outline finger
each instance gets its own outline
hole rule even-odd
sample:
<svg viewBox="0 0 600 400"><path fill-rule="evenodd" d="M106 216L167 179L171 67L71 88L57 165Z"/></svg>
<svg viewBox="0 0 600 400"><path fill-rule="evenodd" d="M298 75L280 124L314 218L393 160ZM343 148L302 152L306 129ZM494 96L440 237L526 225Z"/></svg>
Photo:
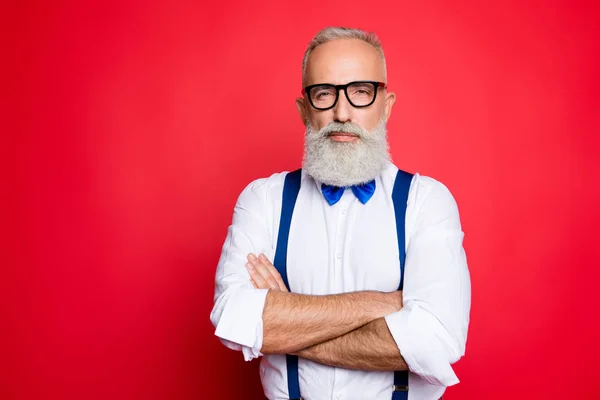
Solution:
<svg viewBox="0 0 600 400"><path fill-rule="evenodd" d="M264 254L261 254L256 261L258 262L260 266L259 269L264 279L269 283L270 287L274 289L276 288L283 291L287 291L287 289L280 275L276 269L269 261Z"/></svg>
<svg viewBox="0 0 600 400"><path fill-rule="evenodd" d="M260 262L257 268L257 269L267 284L271 289L281 290L280 286L276 279L271 273L266 265Z"/></svg>
<svg viewBox="0 0 600 400"><path fill-rule="evenodd" d="M268 287L267 283L266 282L262 277L260 274L253 265L253 264L249 262L245 264L247 270L250 276L250 278L258 289L267 289Z"/></svg>
<svg viewBox="0 0 600 400"><path fill-rule="evenodd" d="M267 266L253 254L250 254L248 258L254 269L259 274L262 279L266 284L268 288L279 290L281 290L277 281L272 275L269 270Z"/></svg>
<svg viewBox="0 0 600 400"><path fill-rule="evenodd" d="M270 272L273 277L274 277L278 284L280 289L283 291L288 291L286 286L280 274L276 268L275 267L264 254L260 254L259 259L264 263L262 264L266 265Z"/></svg>
<svg viewBox="0 0 600 400"><path fill-rule="evenodd" d="M251 277L250 279L250 283L255 287L253 288L257 288L258 289L259 288L255 282Z"/></svg>

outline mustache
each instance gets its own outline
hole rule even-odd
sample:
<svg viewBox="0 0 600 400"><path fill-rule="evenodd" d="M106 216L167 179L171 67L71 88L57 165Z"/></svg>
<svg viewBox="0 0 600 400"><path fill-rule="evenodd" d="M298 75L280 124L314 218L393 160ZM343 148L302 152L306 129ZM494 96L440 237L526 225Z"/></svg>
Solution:
<svg viewBox="0 0 600 400"><path fill-rule="evenodd" d="M327 125L318 131L318 137L326 137L332 133L337 132L347 133L355 135L359 138L363 138L367 133L359 126L351 122L342 123L338 122L332 122Z"/></svg>

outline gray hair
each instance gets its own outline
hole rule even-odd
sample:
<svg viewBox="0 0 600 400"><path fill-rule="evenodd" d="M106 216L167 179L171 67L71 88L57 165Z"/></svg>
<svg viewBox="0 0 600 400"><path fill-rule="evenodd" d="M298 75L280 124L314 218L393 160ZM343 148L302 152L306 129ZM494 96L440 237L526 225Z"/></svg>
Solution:
<svg viewBox="0 0 600 400"><path fill-rule="evenodd" d="M338 27L327 27L317 33L310 42L304 56L302 64L302 85L305 86L306 82L305 78L308 59L313 50L317 47L330 41L341 39L359 39L373 46L379 53L383 63L384 75L385 79L387 79L386 64L385 57L381 43L376 34L372 32L368 32L368 33L361 29Z"/></svg>

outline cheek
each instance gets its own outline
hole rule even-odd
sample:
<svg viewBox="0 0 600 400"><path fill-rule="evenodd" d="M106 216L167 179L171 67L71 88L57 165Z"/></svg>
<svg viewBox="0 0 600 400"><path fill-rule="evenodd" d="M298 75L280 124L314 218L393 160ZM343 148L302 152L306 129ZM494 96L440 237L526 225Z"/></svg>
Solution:
<svg viewBox="0 0 600 400"><path fill-rule="evenodd" d="M366 112L358 114L355 122L361 126L364 130L371 131L376 128L380 121L382 117L383 113L383 109L379 108L372 108L374 109L365 110Z"/></svg>

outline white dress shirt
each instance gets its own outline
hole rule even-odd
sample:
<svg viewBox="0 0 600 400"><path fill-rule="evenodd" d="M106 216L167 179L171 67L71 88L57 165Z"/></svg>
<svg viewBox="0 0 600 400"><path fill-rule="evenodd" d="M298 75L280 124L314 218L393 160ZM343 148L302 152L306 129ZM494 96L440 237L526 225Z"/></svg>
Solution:
<svg viewBox="0 0 600 400"><path fill-rule="evenodd" d="M406 259L402 309L385 317L389 329L409 368L409 400L439 399L446 387L459 382L450 365L464 355L470 311L470 281L457 205L449 190L441 183L431 178L415 174L410 187L406 216ZM361 203L348 188L339 202L330 207L320 191L321 184L303 172L301 187L294 210L290 231L287 262L289 284L292 292L311 295L324 295L369 290L388 292L397 290L400 278L399 255L394 210L391 195L398 168L391 163L376 179L376 191L366 204ZM247 253L264 253L272 262L276 248L285 172L252 182L244 189L237 202L216 273L215 305L210 316L217 335L228 348L242 351L246 361L261 356L260 374L265 394L269 399L288 399L285 355L264 355L260 353L263 337L262 316L267 290L252 288L245 265ZM340 399L374 399L391 400L394 372L371 372L332 367L299 358L300 395L307 400Z"/></svg>

